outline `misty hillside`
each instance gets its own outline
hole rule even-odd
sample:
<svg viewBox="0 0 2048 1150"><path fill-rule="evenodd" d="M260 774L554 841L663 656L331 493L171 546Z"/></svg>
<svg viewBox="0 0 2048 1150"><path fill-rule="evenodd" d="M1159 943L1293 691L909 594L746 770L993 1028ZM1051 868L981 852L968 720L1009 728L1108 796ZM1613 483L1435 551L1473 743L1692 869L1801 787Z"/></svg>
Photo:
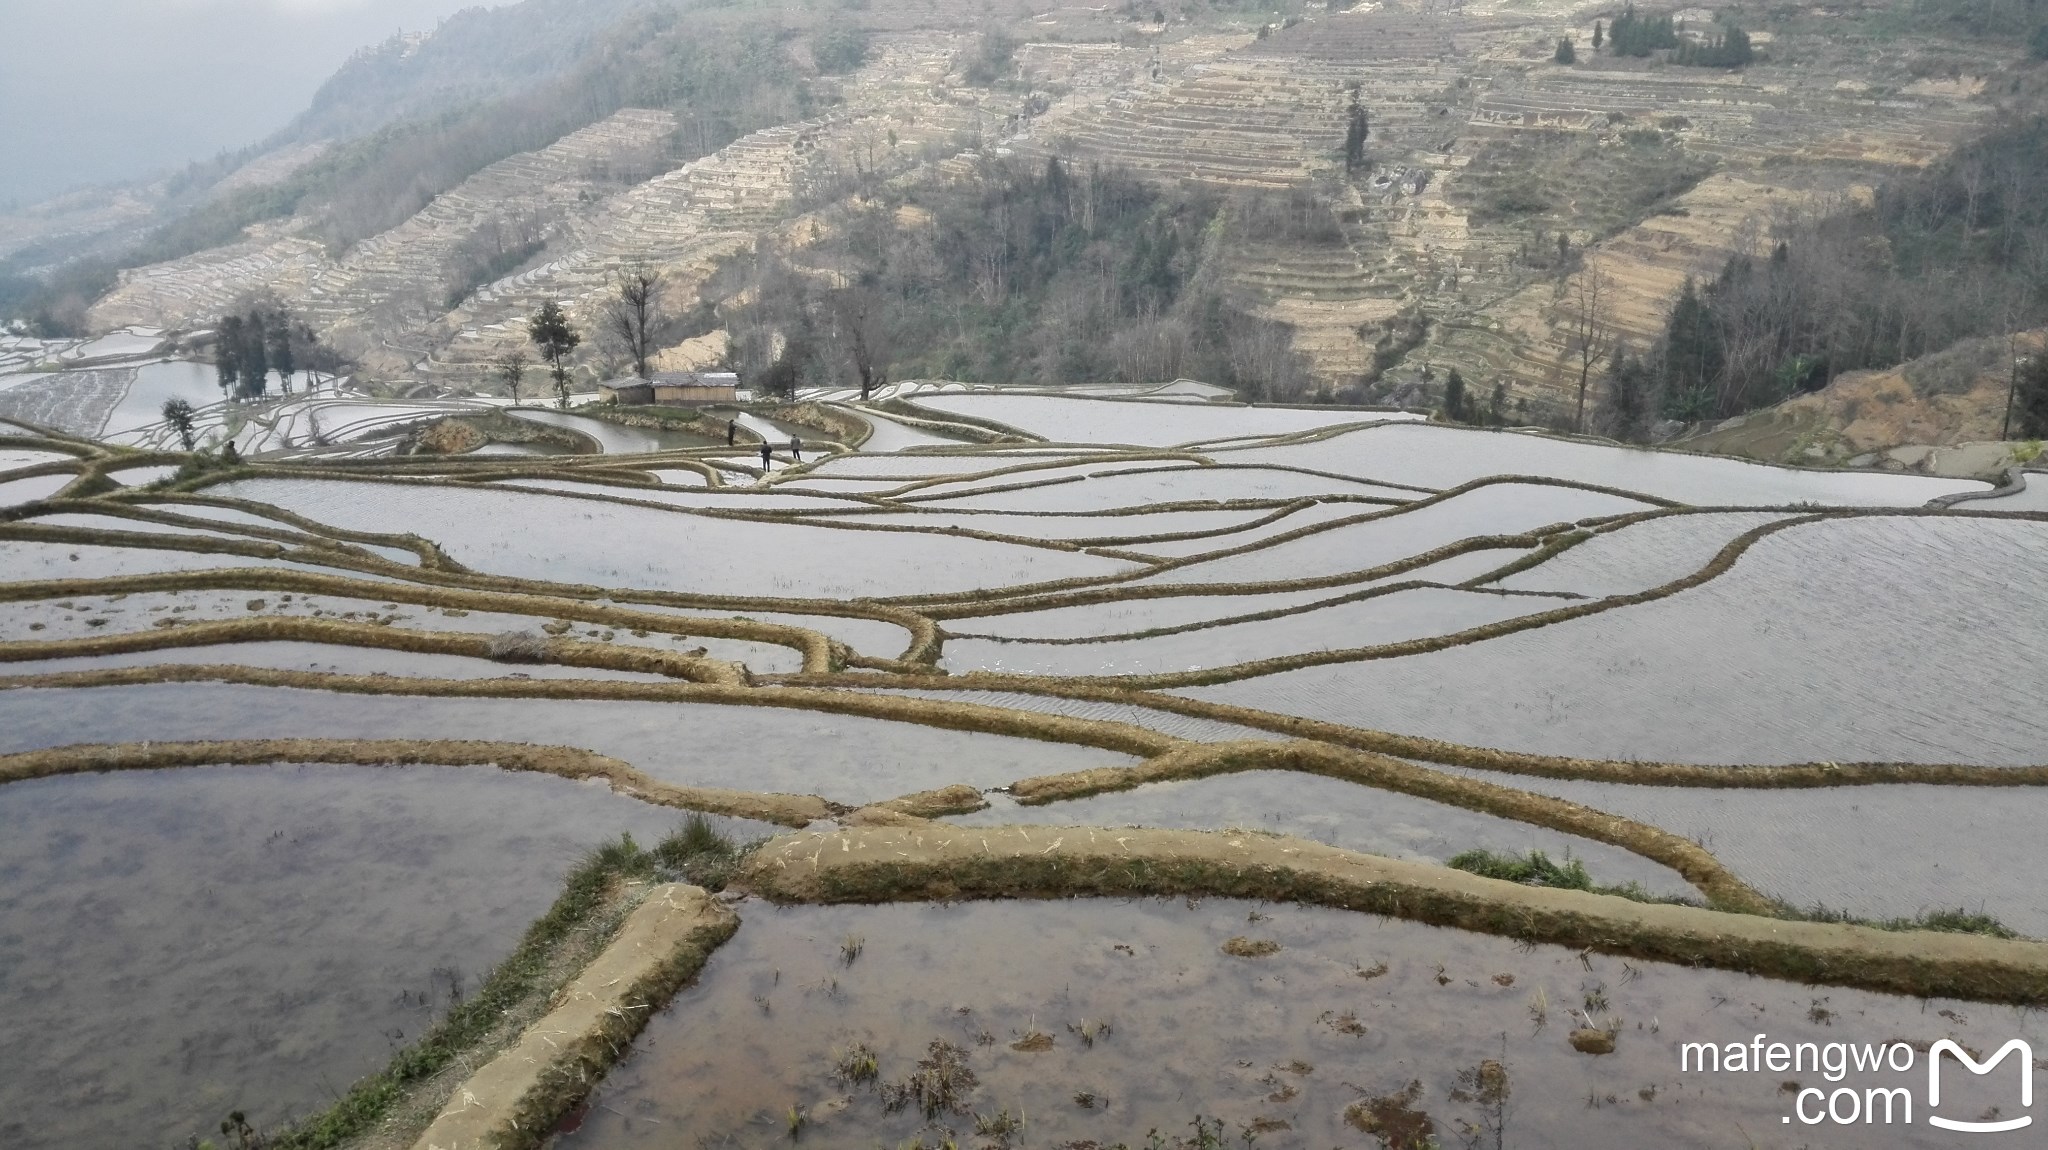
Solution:
<svg viewBox="0 0 2048 1150"><path fill-rule="evenodd" d="M1356 11L1192 2L1028 11L924 0L846 0L830 5L531 0L453 17L436 34L367 48L331 79L293 126L233 170L193 170L89 243L11 217L0 229L14 279L0 282L0 309L43 331L205 326L220 314L269 299L306 317L371 380L463 390L489 386L494 363L523 348L523 319L546 300L562 300L588 333L577 364L587 379L618 372L620 353L595 333L599 305L619 269L644 265L663 274L665 362L820 383L912 375L1029 382L1200 377L1276 399L1427 402L1472 422L1539 422L1637 439L1775 404L1857 369L1878 369L2043 319L2036 245L2048 222L2000 187L2048 170L2042 133L2003 127L2041 114L2039 72L2024 43L2048 14L2033 2L1886 0L1799 11L1586 9L1565 3L1387 3ZM1678 329L1688 306L1715 322L1713 355ZM1867 289L1821 300L1836 268ZM1906 258L1855 268L1878 240ZM1743 326L1758 306L1798 322Z"/></svg>
<svg viewBox="0 0 2048 1150"><path fill-rule="evenodd" d="M322 140L362 135L399 120L430 117L467 104L486 102L551 78L580 59L599 42L606 27L642 0L526 0L504 8L469 8L447 19L432 34L397 38L363 49L321 86L308 107L279 137L283 140Z"/></svg>

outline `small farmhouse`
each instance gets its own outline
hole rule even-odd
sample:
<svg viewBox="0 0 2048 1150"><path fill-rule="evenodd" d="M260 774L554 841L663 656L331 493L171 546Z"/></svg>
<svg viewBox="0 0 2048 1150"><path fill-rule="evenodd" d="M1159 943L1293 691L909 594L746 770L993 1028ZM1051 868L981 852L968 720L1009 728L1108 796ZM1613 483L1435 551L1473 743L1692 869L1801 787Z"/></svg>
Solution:
<svg viewBox="0 0 2048 1150"><path fill-rule="evenodd" d="M662 372L654 374L651 380L627 378L606 382L600 386L600 399L629 406L663 405L668 406L732 403L737 399L738 377L733 373Z"/></svg>

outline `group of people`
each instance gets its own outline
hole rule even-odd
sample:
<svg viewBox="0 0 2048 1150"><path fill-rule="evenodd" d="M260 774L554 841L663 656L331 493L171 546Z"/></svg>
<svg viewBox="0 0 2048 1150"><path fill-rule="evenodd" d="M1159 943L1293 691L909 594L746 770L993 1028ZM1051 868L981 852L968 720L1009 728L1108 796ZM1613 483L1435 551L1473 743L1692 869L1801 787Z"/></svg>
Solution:
<svg viewBox="0 0 2048 1150"><path fill-rule="evenodd" d="M772 444L764 438L759 447L761 465L764 471L772 467ZM800 437L792 435L789 444L789 451L794 462L801 462L802 443ZM736 445L739 426L736 419L728 421L727 434L728 447Z"/></svg>

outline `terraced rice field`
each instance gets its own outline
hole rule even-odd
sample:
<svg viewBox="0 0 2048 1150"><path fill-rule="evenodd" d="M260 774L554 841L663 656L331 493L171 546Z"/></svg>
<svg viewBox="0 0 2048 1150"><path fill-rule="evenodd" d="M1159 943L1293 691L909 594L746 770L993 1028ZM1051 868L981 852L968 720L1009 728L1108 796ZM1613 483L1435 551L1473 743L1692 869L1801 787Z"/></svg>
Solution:
<svg viewBox="0 0 2048 1150"><path fill-rule="evenodd" d="M1872 473L1801 471L1424 423L1391 412L1243 407L1198 395L1003 394L905 387L861 452L759 460L606 422L597 408L556 420L604 449L596 454L337 459L282 443L236 467L199 466L151 434L105 442L60 426L0 435L0 1041L0 1143L177 1147L239 1110L258 1128L339 1123L347 1145L469 1145L466 1123L496 1123L563 1150L708 1144L1142 1146L1216 1119L1269 1145L1449 1145L1470 1135L1519 1146L1723 1145L1734 1127L1775 1134L1794 1103L1778 1081L1678 1072L1679 1041L1955 1039L1981 1051L2039 1028L2004 1006L2048 1002L2041 943L1919 926L1978 926L2048 937L2032 886L2048 732L2041 710L2048 516L2012 498L1929 504L1990 485ZM920 430L962 417L1008 424L1023 442L977 444ZM1943 1097L1942 1114L1997 1104L1976 1081ZM1917 1125L1880 1144L1933 1147Z"/></svg>

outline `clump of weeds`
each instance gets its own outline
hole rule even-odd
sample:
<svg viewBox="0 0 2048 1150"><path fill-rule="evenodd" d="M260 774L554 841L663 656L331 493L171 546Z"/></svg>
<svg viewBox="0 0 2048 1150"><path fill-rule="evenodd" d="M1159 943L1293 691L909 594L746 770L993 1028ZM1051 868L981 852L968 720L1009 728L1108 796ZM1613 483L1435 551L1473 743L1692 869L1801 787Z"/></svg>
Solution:
<svg viewBox="0 0 2048 1150"><path fill-rule="evenodd" d="M874 1082L879 1076L879 1061L876 1052L865 1043L856 1041L847 1049L835 1054L833 1076L844 1082L857 1085Z"/></svg>
<svg viewBox="0 0 2048 1150"><path fill-rule="evenodd" d="M885 1109L893 1112L914 1104L928 1122L944 1112L966 1114L966 1098L978 1085L978 1078L968 1065L966 1051L944 1040L934 1040L929 1044L926 1057L918 1062L916 1071L900 1082L885 1084L882 1089Z"/></svg>
<svg viewBox="0 0 2048 1150"><path fill-rule="evenodd" d="M746 850L718 831L708 818L701 814L691 813L677 830L657 844L652 852L663 878L687 882L714 891L722 890L736 869Z"/></svg>
<svg viewBox="0 0 2048 1150"><path fill-rule="evenodd" d="M990 1140L983 1150L1007 1150L1013 1138L1020 1134L1025 1126L1021 1114L1012 1114L1006 1107L993 1115L975 1114L975 1136Z"/></svg>

